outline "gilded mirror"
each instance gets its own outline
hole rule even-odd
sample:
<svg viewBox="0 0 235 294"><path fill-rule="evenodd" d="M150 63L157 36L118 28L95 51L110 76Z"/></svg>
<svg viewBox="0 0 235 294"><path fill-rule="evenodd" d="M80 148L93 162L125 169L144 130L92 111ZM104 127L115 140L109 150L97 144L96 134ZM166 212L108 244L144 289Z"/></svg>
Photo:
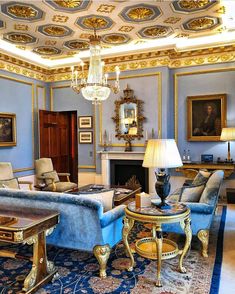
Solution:
<svg viewBox="0 0 235 294"><path fill-rule="evenodd" d="M116 125L116 136L119 140L122 138L126 140L135 139L135 138L140 139L143 135L143 121L146 119L143 115L143 101L138 99L134 95L134 91L128 87L124 90L123 89L124 97L119 98L121 99L115 101L115 116L112 118Z"/></svg>

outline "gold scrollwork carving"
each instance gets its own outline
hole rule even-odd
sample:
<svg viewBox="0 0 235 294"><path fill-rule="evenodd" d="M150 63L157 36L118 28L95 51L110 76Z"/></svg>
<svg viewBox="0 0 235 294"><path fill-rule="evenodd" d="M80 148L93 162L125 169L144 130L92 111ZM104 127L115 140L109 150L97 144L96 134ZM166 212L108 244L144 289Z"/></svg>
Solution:
<svg viewBox="0 0 235 294"><path fill-rule="evenodd" d="M24 237L23 236L23 231L17 231L19 232L14 232L14 240L17 242L23 241Z"/></svg>
<svg viewBox="0 0 235 294"><path fill-rule="evenodd" d="M27 292L28 291L33 288L33 287L36 283L37 275L37 269L36 264L35 266L33 263L32 268L30 272L26 278L24 282L24 284L23 291Z"/></svg>

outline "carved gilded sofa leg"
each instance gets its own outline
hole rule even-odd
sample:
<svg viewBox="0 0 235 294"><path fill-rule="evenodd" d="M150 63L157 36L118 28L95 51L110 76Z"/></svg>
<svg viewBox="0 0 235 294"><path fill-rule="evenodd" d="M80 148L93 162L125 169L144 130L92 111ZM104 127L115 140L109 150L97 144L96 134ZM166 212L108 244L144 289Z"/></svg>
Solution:
<svg viewBox="0 0 235 294"><path fill-rule="evenodd" d="M200 230L197 234L197 236L201 242L202 244L202 256L204 257L208 257L208 252L209 236L209 230Z"/></svg>
<svg viewBox="0 0 235 294"><path fill-rule="evenodd" d="M100 272L99 274L101 278L105 278L107 276L106 271L106 267L108 259L110 255L111 249L109 245L107 244L105 245L97 245L93 248L93 252L99 263L100 268Z"/></svg>

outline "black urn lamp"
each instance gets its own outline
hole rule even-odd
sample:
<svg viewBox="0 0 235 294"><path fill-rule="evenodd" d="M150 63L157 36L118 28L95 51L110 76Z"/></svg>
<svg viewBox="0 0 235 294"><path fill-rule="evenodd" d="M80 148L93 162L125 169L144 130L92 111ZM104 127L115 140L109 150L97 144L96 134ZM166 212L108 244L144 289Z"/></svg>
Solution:
<svg viewBox="0 0 235 294"><path fill-rule="evenodd" d="M148 142L144 157L143 167L154 168L158 168L158 171L155 172L157 180L155 186L156 191L162 202L157 206L162 209L169 209L170 205L166 203L166 198L169 194L170 190L170 175L166 173L166 169L178 167L183 165L176 143L174 139L152 139L148 141Z"/></svg>

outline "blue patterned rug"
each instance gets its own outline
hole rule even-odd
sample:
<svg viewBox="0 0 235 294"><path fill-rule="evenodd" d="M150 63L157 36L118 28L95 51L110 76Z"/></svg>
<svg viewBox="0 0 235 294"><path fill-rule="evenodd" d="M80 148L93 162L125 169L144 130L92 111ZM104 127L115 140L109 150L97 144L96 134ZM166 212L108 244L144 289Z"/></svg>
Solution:
<svg viewBox="0 0 235 294"><path fill-rule="evenodd" d="M187 269L187 274L182 274L177 271L178 258L164 261L162 267L162 278L163 288L158 288L154 286L156 271L156 262L135 255L136 266L133 272L129 272L125 270L128 260L125 255L122 243L118 244L113 250L108 263L107 272L108 276L105 280L98 277L98 264L93 255L85 252L64 249L48 246L48 256L57 266L60 278L36 292L40 294L98 293L143 294L157 293L162 294L218 294L219 280L222 260L223 242L223 234L226 215L226 209L225 205L215 217L210 235L209 258L203 258L200 254L200 246L199 241L195 238L193 240L191 249L184 263ZM31 267L31 263L27 261L0 258L0 294L18 293L22 286L20 280L22 280L22 275L27 275ZM132 241L148 236L150 236L150 225L142 225L137 222L130 236ZM178 244L183 244L185 238L172 234L168 237L178 242ZM19 250L21 254L30 254L28 246L20 246Z"/></svg>

